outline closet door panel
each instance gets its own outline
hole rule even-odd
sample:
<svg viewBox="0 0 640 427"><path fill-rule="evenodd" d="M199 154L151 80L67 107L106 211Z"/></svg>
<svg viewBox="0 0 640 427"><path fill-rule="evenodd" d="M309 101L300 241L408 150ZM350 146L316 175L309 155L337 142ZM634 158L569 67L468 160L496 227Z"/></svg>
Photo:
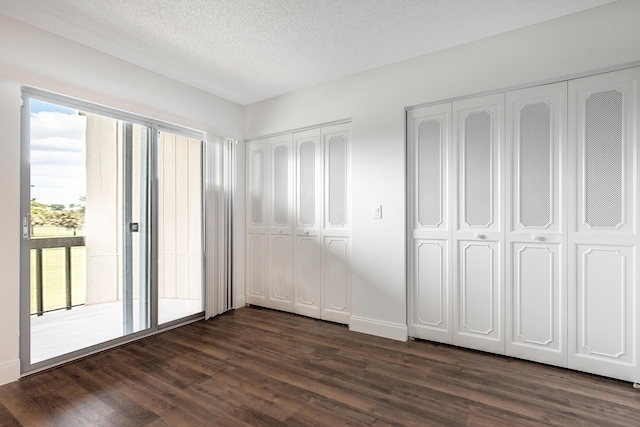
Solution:
<svg viewBox="0 0 640 427"><path fill-rule="evenodd" d="M571 160L570 171L576 196L571 201L570 215L572 227L569 234L569 320L569 336L570 340L569 367L629 381L640 381L638 326L639 291L637 274L638 268L638 156L639 112L638 85L640 78L640 69L636 68L574 80L569 83Z"/></svg>
<svg viewBox="0 0 640 427"><path fill-rule="evenodd" d="M528 359L566 367L566 344L564 328L566 316L561 292L564 288L560 270L561 246L557 244L542 244L514 242L512 246L511 263L511 279L508 303L510 307L508 320L508 337L507 354Z"/></svg>
<svg viewBox="0 0 640 427"><path fill-rule="evenodd" d="M288 134L270 139L270 178L269 231L268 264L269 307L285 311L293 312L294 301L293 290L293 200L292 177L293 165L293 152L292 135Z"/></svg>
<svg viewBox="0 0 640 427"><path fill-rule="evenodd" d="M294 312L303 315L320 319L321 303L321 255L322 251L320 235L322 220L322 166L320 128L294 134L295 160L295 203L294 272Z"/></svg>
<svg viewBox="0 0 640 427"><path fill-rule="evenodd" d="M458 265L460 273L458 279L458 314L459 324L454 337L454 344L463 344L468 341L474 340L481 340L481 344L491 349L501 347L501 303L499 290L500 262L500 250L498 242L459 241L458 256Z"/></svg>
<svg viewBox="0 0 640 427"><path fill-rule="evenodd" d="M246 198L247 220L247 232L259 232L266 233L268 224L267 215L269 200L269 175L268 171L269 161L269 157L268 140L264 140L252 141L247 144L247 191Z"/></svg>
<svg viewBox="0 0 640 427"><path fill-rule="evenodd" d="M350 125L336 125L329 127L322 128L322 141L324 152L325 175L324 180L325 192L324 215L324 233L328 235L348 235L350 231L350 214L348 202L350 198L350 180L349 176L350 160Z"/></svg>
<svg viewBox="0 0 640 427"><path fill-rule="evenodd" d="M269 307L280 310L293 312L293 247L291 235L270 235L268 258L269 287L270 291L269 296Z"/></svg>
<svg viewBox="0 0 640 427"><path fill-rule="evenodd" d="M327 320L343 323L348 323L351 309L351 296L349 258L349 240L351 233L350 209L349 205L350 195L350 124L345 124L325 127L321 128L321 134L324 162L324 226L321 232L323 241L322 270L322 307L321 318Z"/></svg>
<svg viewBox="0 0 640 427"><path fill-rule="evenodd" d="M575 350L578 356L591 359L596 363L600 361L606 364L614 362L630 365L635 364L633 320L634 316L634 276L633 269L635 253L633 247L584 245L578 245L576 249L577 266L576 301L576 318L579 319L576 326L576 345Z"/></svg>
<svg viewBox="0 0 640 427"><path fill-rule="evenodd" d="M407 188L409 196L408 211L408 255L410 260L409 277L409 336L447 343L452 343L451 276L451 239L452 239L449 177L451 152L451 103L441 105L418 108L407 112L407 151L408 167Z"/></svg>
<svg viewBox="0 0 640 427"><path fill-rule="evenodd" d="M342 323L348 323L350 312L350 301L351 297L349 263L349 239L341 237L326 237L324 247L324 268L322 294L323 307L322 308L322 319Z"/></svg>
<svg viewBox="0 0 640 427"><path fill-rule="evenodd" d="M296 236L294 246L295 250L294 257L295 261L294 276L294 293L295 297L294 310L295 313L316 318L320 318L321 299L321 248L319 236Z"/></svg>
<svg viewBox="0 0 640 427"><path fill-rule="evenodd" d="M323 190L322 175L322 157L320 128L294 134L295 158L295 195L295 206L295 232L299 235L319 235L322 222Z"/></svg>
<svg viewBox="0 0 640 427"><path fill-rule="evenodd" d="M455 153L457 201L456 206L456 228L454 234L456 253L454 260L454 321L453 344L491 352L505 353L504 326L504 263L503 254L504 236L503 215L504 197L503 159L504 93L466 100L453 103Z"/></svg>
<svg viewBox="0 0 640 427"><path fill-rule="evenodd" d="M269 150L268 139L252 141L247 144L247 161L246 222L246 297L247 303L269 307L269 295L267 269L268 228L269 182Z"/></svg>
<svg viewBox="0 0 640 427"><path fill-rule="evenodd" d="M450 242L446 240L437 240L415 239L413 251L414 257L411 308L411 328L410 335L417 338L434 340L451 344L450 269Z"/></svg>
<svg viewBox="0 0 640 427"><path fill-rule="evenodd" d="M508 250L506 264L507 280L506 293L506 351L509 355L561 366L567 366L566 311L566 198L564 174L566 170L566 83L556 83L507 93L507 163L508 179L507 240Z"/></svg>
<svg viewBox="0 0 640 427"><path fill-rule="evenodd" d="M246 249L247 253L246 262L246 278L247 282L246 289L246 297L247 303L268 307L267 265L267 244L266 233L258 234L247 234L247 242Z"/></svg>
<svg viewBox="0 0 640 427"><path fill-rule="evenodd" d="M292 230L293 216L293 161L292 134L276 137L270 140L270 189L269 220L270 232L276 232L280 234L291 234Z"/></svg>

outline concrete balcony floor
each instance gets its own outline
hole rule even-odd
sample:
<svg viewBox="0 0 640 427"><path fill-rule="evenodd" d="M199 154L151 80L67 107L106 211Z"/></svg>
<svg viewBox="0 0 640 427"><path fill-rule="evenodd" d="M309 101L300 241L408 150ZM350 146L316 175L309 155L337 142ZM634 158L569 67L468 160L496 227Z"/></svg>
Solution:
<svg viewBox="0 0 640 427"><path fill-rule="evenodd" d="M45 314L39 317L31 317L31 363L33 364L108 341L123 336L123 305L121 301L107 303L81 306L76 307L71 310L62 310ZM198 313L203 311L201 300L175 299L168 299L160 298L159 303L159 324L165 323ZM134 331L140 330L135 326L138 316L137 304L134 303Z"/></svg>

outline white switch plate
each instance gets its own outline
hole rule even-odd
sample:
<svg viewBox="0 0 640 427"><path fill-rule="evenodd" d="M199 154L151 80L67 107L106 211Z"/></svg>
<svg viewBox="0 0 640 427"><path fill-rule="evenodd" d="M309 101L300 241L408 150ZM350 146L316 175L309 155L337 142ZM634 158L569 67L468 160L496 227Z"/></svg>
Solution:
<svg viewBox="0 0 640 427"><path fill-rule="evenodd" d="M373 219L382 219L382 205L373 205Z"/></svg>

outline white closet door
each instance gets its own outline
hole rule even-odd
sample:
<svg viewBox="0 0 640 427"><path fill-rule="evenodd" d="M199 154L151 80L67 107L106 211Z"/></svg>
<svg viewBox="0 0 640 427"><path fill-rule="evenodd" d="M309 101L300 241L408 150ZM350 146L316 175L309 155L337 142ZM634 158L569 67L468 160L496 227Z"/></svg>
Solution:
<svg viewBox="0 0 640 427"><path fill-rule="evenodd" d="M321 254L322 194L322 158L320 128L294 134L296 180L294 251L294 313L316 318L320 318L321 300Z"/></svg>
<svg viewBox="0 0 640 427"><path fill-rule="evenodd" d="M563 175L566 149L566 109L567 83L557 83L507 93L507 159L508 168L507 193L510 198L508 202L507 228L506 349L508 355L560 366L567 366L566 318L566 232L565 228L566 198Z"/></svg>
<svg viewBox="0 0 640 427"><path fill-rule="evenodd" d="M504 200L503 155L503 133L504 93L455 102L453 106L456 165L457 212L453 244L456 255L454 259L454 294L453 317L454 326L453 343L461 346L504 354L504 274L503 247L504 243L503 210Z"/></svg>
<svg viewBox="0 0 640 427"><path fill-rule="evenodd" d="M247 144L247 159L246 226L247 233L246 238L246 303L264 306L268 306L267 257L268 206L269 202L268 179L269 154L268 139L252 141Z"/></svg>
<svg viewBox="0 0 640 427"><path fill-rule="evenodd" d="M407 114L408 166L408 192L410 200L409 217L409 256L411 260L409 272L409 335L418 338L448 343L452 343L451 277L452 235L449 200L449 170L451 127L451 103L409 110Z"/></svg>
<svg viewBox="0 0 640 427"><path fill-rule="evenodd" d="M576 197L570 199L569 267L569 367L589 372L632 381L640 381L638 311L640 292L638 288L638 152L639 116L638 85L640 81L640 70L636 68L576 80L569 83L570 121L569 119L570 170Z"/></svg>
<svg viewBox="0 0 640 427"><path fill-rule="evenodd" d="M348 323L350 315L351 304L350 263L350 242L351 230L349 201L350 197L350 124L344 124L321 128L321 134L324 156L324 208L322 236L323 245L322 264L322 298L321 319L344 323Z"/></svg>
<svg viewBox="0 0 640 427"><path fill-rule="evenodd" d="M269 307L280 310L293 312L293 290L293 191L292 187L293 179L293 155L292 134L270 138L270 175L271 179L270 192L268 244L268 252Z"/></svg>

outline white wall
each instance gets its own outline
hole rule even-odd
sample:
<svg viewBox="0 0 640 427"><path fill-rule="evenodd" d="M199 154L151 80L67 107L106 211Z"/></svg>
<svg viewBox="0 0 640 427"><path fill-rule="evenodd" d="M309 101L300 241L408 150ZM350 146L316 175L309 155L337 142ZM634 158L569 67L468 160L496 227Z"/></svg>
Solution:
<svg viewBox="0 0 640 427"><path fill-rule="evenodd" d="M0 385L19 378L19 270L20 224L19 200L20 196L20 114L22 84L56 92L215 134L236 137L241 136L242 110L241 106L99 52L17 21L0 14L0 326Z"/></svg>
<svg viewBox="0 0 640 427"><path fill-rule="evenodd" d="M246 109L244 136L250 138L352 117L353 125L352 171L353 175L352 317L350 329L398 339L406 339L405 210L405 107L510 87L575 76L640 60L640 0L624 0L612 4L455 48L352 76L316 87L250 105ZM383 204L383 219L374 221L371 217L373 204Z"/></svg>
<svg viewBox="0 0 640 427"><path fill-rule="evenodd" d="M20 214L19 210L20 194L19 188L20 160L19 142L20 136L20 116L21 94L19 85L0 79L0 267L0 385L17 379L19 375L18 345L19 335L19 284Z"/></svg>

